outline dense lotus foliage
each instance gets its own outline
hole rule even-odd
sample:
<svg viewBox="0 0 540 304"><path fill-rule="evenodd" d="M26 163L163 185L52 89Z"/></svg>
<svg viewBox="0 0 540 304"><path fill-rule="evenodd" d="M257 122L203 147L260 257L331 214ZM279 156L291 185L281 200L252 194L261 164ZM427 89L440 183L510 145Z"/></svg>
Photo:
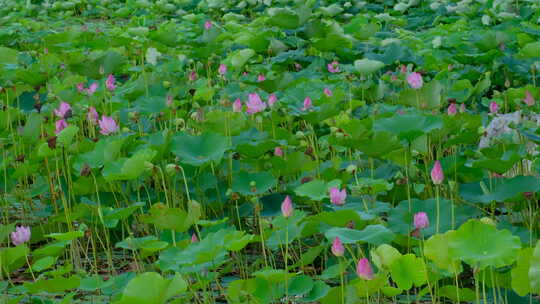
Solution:
<svg viewBox="0 0 540 304"><path fill-rule="evenodd" d="M112 303L135 304L186 303L512 303L540 303L540 157L540 88L540 3L530 0L383 0L361 1L329 0L26 0L0 0L0 214L0 303Z"/></svg>

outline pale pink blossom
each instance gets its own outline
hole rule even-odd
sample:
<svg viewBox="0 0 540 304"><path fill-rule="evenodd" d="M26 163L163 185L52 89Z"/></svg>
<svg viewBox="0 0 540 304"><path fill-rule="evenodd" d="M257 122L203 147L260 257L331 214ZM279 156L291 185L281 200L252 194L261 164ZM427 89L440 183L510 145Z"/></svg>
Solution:
<svg viewBox="0 0 540 304"><path fill-rule="evenodd" d="M528 91L525 92L526 97L524 98L524 102L529 106L533 106L535 104L535 100L531 93Z"/></svg>
<svg viewBox="0 0 540 304"><path fill-rule="evenodd" d="M210 30L213 26L213 23L210 21L205 21L204 26L204 27L206 30Z"/></svg>
<svg viewBox="0 0 540 304"><path fill-rule="evenodd" d="M274 155L280 157L284 156L283 155L283 152L281 148L282 147L275 147L274 151Z"/></svg>
<svg viewBox="0 0 540 304"><path fill-rule="evenodd" d="M303 106L302 110L306 111L307 110L311 108L312 106L312 101L310 97L306 97L303 102Z"/></svg>
<svg viewBox="0 0 540 304"><path fill-rule="evenodd" d="M331 97L333 95L332 91L328 88L324 88L323 92L327 97Z"/></svg>
<svg viewBox="0 0 540 304"><path fill-rule="evenodd" d="M361 278L365 280L372 280L373 278L373 271L371 266L367 258L363 258L358 261L358 262L356 270L357 275Z"/></svg>
<svg viewBox="0 0 540 304"><path fill-rule="evenodd" d="M497 103L495 101L491 101L493 102L490 102L489 107L491 115L492 114L496 114L498 112L498 108L499 108Z"/></svg>
<svg viewBox="0 0 540 304"><path fill-rule="evenodd" d="M93 95L96 91L98 87L98 83L95 82L93 83L86 89L86 93L90 96Z"/></svg>
<svg viewBox="0 0 540 304"><path fill-rule="evenodd" d="M264 74L259 74L257 78L257 79L258 82L262 82L266 80L266 78Z"/></svg>
<svg viewBox="0 0 540 304"><path fill-rule="evenodd" d="M424 229L428 227L429 225L429 220L427 214L424 212L419 212L415 214L414 215L414 223L415 229Z"/></svg>
<svg viewBox="0 0 540 304"><path fill-rule="evenodd" d="M457 114L457 107L456 103L454 103L452 102L449 106L447 110L447 112L449 116L453 116Z"/></svg>
<svg viewBox="0 0 540 304"><path fill-rule="evenodd" d="M339 237L336 237L333 242L332 245L331 250L334 255L338 257L343 256L344 254L344 247Z"/></svg>
<svg viewBox="0 0 540 304"><path fill-rule="evenodd" d="M111 74L109 74L107 78L105 83L107 90L112 91L114 91L116 88L116 81L115 77Z"/></svg>
<svg viewBox="0 0 540 304"><path fill-rule="evenodd" d="M270 94L267 101L269 106L271 107L273 106L276 101L277 103L277 98L275 94Z"/></svg>
<svg viewBox="0 0 540 304"><path fill-rule="evenodd" d="M72 110L70 104L66 102L61 102L58 108L54 110L54 113L57 117L62 118L69 118L71 115Z"/></svg>
<svg viewBox="0 0 540 304"><path fill-rule="evenodd" d="M232 106L233 112L241 112L242 110L242 103L240 99L241 98L237 98L233 103Z"/></svg>
<svg viewBox="0 0 540 304"><path fill-rule="evenodd" d="M253 114L264 111L266 108L266 103L261 100L260 96L256 93L250 93L248 96L248 101L246 105L247 107L247 111L245 111L249 114Z"/></svg>
<svg viewBox="0 0 540 304"><path fill-rule="evenodd" d="M293 207L291 198L287 195L283 201L281 205L281 209L283 217L287 218L291 216L293 213Z"/></svg>
<svg viewBox="0 0 540 304"><path fill-rule="evenodd" d="M102 120L99 120L100 133L104 135L108 135L116 132L119 128L115 120L111 117L110 117L103 115L101 119Z"/></svg>
<svg viewBox="0 0 540 304"><path fill-rule="evenodd" d="M444 179L444 175L442 167L439 160L437 160L434 165L431 171L431 178L433 183L437 185L442 183Z"/></svg>
<svg viewBox="0 0 540 304"><path fill-rule="evenodd" d="M95 124L97 123L99 119L99 115L94 107L90 106L88 109L87 116L87 120L93 124Z"/></svg>
<svg viewBox="0 0 540 304"><path fill-rule="evenodd" d="M17 246L21 244L25 243L29 241L31 236L31 231L30 227L21 226L17 226L14 231L10 234L13 245Z"/></svg>
<svg viewBox="0 0 540 304"><path fill-rule="evenodd" d="M412 72L414 73L410 73L407 77L407 81L411 88L416 89L420 89L423 85L423 80L421 74L417 72Z"/></svg>
<svg viewBox="0 0 540 304"><path fill-rule="evenodd" d="M55 126L55 134L57 134L57 135L64 129L68 126L67 122L63 119L59 119L61 120L56 121Z"/></svg>
<svg viewBox="0 0 540 304"><path fill-rule="evenodd" d="M220 65L218 69L218 73L222 76L226 74L227 72L227 66L224 64L220 64Z"/></svg>
<svg viewBox="0 0 540 304"><path fill-rule="evenodd" d="M345 202L347 195L346 189L339 190L337 187L333 187L329 189L329 194L331 203L335 205L343 205Z"/></svg>
<svg viewBox="0 0 540 304"><path fill-rule="evenodd" d="M339 65L338 61L334 61L328 64L327 63L327 68L330 73L339 73L340 71Z"/></svg>

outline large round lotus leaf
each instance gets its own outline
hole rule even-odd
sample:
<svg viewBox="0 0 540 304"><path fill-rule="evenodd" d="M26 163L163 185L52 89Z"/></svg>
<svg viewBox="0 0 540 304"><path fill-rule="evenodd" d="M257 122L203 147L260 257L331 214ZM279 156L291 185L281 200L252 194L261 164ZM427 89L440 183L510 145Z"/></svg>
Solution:
<svg viewBox="0 0 540 304"><path fill-rule="evenodd" d="M530 280L531 292L536 293L540 293L540 241L538 241L534 250L531 257L530 262L529 276Z"/></svg>
<svg viewBox="0 0 540 304"><path fill-rule="evenodd" d="M277 181L269 172L250 173L245 172L241 172L234 178L232 190L243 195L254 195L261 194L267 191L276 185Z"/></svg>
<svg viewBox="0 0 540 304"><path fill-rule="evenodd" d="M124 290L122 297L119 303L129 303L136 304L140 303L151 304L158 304L165 303L170 298L183 292L187 289L187 283L178 273L172 280L164 279L160 274L153 272L148 272L139 275L130 281Z"/></svg>
<svg viewBox="0 0 540 304"><path fill-rule="evenodd" d="M529 270L531 267L531 260L534 249L532 248L525 248L520 251L517 260L517 265L511 271L511 277L512 279L511 284L514 291L520 296L524 296L531 292L531 281L529 275Z"/></svg>
<svg viewBox="0 0 540 304"><path fill-rule="evenodd" d="M448 252L448 238L450 234L455 233L455 231L449 231L444 234L438 234L433 236L426 241L424 245L424 255L429 259L433 261L438 268L442 269L447 270L452 273L458 272L458 273L462 271L461 262L453 259L449 257Z"/></svg>
<svg viewBox="0 0 540 304"><path fill-rule="evenodd" d="M201 166L201 165L211 161L219 161L222 157L228 146L227 143L227 138L221 135L210 133L204 133L199 136L194 136L182 133L175 136L172 143L171 149L174 154L179 157L181 162L196 166Z"/></svg>
<svg viewBox="0 0 540 304"><path fill-rule="evenodd" d="M414 229L413 222L413 215L418 212L423 212L427 213L429 220L429 226L422 230L422 236L428 237L436 233L436 198L424 200L411 199L411 210L409 213L409 204L407 200L403 201L397 206L390 211L389 218L389 227L393 232L406 235ZM448 230L452 229L452 203L448 200L440 198L440 207L439 232L443 233ZM454 227L457 227L471 217L478 213L476 209L470 206L464 205L460 205L454 204Z"/></svg>
<svg viewBox="0 0 540 304"><path fill-rule="evenodd" d="M462 260L473 267L477 267L481 269L488 267L500 267L512 264L515 261L521 247L521 242L519 237L514 236L507 230L497 230L493 225L485 224L478 220L469 220L458 229L455 233L451 233L448 238L448 250L450 258Z"/></svg>
<svg viewBox="0 0 540 304"><path fill-rule="evenodd" d="M395 281L399 288L404 290L408 290L414 285L418 287L422 285L426 282L427 278L426 266L423 260L419 258L412 254L406 254L396 259L390 266L390 271L392 279Z"/></svg>
<svg viewBox="0 0 540 304"><path fill-rule="evenodd" d="M395 248L387 244L382 244L375 249L371 250L371 254L372 260L376 266L380 269L381 268L387 268L397 259L403 255Z"/></svg>

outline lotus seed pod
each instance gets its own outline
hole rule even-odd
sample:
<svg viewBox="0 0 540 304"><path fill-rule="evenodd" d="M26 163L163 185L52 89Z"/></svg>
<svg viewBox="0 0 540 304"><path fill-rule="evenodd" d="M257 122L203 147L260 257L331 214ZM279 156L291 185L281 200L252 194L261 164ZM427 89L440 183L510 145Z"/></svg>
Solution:
<svg viewBox="0 0 540 304"><path fill-rule="evenodd" d="M167 164L165 169L167 174L170 176L174 176L179 171L179 167L175 164Z"/></svg>
<svg viewBox="0 0 540 304"><path fill-rule="evenodd" d="M353 173L357 170L357 166L353 164L351 164L347 166L346 171L349 173Z"/></svg>
<svg viewBox="0 0 540 304"><path fill-rule="evenodd" d="M488 217L482 217L480 220L482 223L496 227L497 224L496 221Z"/></svg>

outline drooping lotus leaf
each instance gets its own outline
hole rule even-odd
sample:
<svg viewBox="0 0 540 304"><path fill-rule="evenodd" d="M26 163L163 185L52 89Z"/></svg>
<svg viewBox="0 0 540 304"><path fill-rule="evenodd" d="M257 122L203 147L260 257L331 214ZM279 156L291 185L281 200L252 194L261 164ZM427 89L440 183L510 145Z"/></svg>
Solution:
<svg viewBox="0 0 540 304"><path fill-rule="evenodd" d="M357 230L346 228L335 227L328 229L325 233L326 238L332 242L336 237L340 237L341 241L346 244L361 242L364 242L375 245L380 245L385 243L389 243L393 240L395 235L387 228L381 225L370 225L362 230Z"/></svg>
<svg viewBox="0 0 540 304"><path fill-rule="evenodd" d="M454 232L448 236L448 249L449 257L453 259L458 259L468 264L472 267L483 269L487 267L500 267L512 264L516 259L521 247L521 242L519 238L513 235L507 230L497 230L494 226L483 223L479 220L471 219Z"/></svg>
<svg viewBox="0 0 540 304"><path fill-rule="evenodd" d="M404 115L397 114L391 117L376 120L374 124L374 130L383 131L387 131L397 135L400 139L404 139L411 141L420 136L436 129L441 129L443 125L443 122L441 118L436 116L430 115L428 116L414 113L412 114L402 114Z"/></svg>
<svg viewBox="0 0 540 304"><path fill-rule="evenodd" d="M375 60L365 59L355 60L354 65L356 69L360 74L367 75L371 74L379 70L385 66L383 62Z"/></svg>
<svg viewBox="0 0 540 304"><path fill-rule="evenodd" d="M503 202L510 199L518 197L526 192L536 192L540 191L540 179L533 176L517 176L510 178L500 178L492 179L493 189L489 192L489 180L485 180L475 183L464 184L460 185L460 196L464 199L470 202L487 204L494 201L499 202Z"/></svg>
<svg viewBox="0 0 540 304"><path fill-rule="evenodd" d="M221 135L210 133L205 133L197 136L181 133L174 136L171 147L171 151L180 158L180 161L187 164L195 166L200 166L212 161L216 162L220 161L224 153L228 148L227 138Z"/></svg>

